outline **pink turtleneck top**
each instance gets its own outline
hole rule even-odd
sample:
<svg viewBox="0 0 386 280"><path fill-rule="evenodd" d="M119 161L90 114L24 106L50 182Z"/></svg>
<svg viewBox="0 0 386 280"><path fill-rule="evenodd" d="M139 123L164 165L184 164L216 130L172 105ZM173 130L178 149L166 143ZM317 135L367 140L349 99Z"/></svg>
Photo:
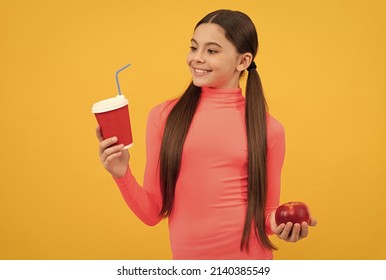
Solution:
<svg viewBox="0 0 386 280"><path fill-rule="evenodd" d="M181 167L175 191L174 208L168 220L170 241L173 259L273 259L272 252L261 246L257 240L255 234L251 234L249 252L239 250L247 205L247 143L245 123L245 99L240 89L221 89L203 88L200 102L194 117L183 148ZM114 178L125 201L138 218L148 225L155 225L162 219L159 215L162 203L159 179L159 152L166 118L177 100L163 102L150 111L147 124L146 146L147 152L143 187L140 186L129 169L123 178ZM268 183L267 206L265 212L267 234L272 234L268 218L279 205L281 171L285 152L285 139L283 126L269 114L267 120L267 173Z"/></svg>

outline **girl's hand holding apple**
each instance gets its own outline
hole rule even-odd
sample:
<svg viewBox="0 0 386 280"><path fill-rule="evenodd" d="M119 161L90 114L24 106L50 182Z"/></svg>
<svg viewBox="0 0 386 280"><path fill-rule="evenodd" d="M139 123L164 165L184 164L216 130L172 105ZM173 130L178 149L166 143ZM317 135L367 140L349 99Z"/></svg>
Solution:
<svg viewBox="0 0 386 280"><path fill-rule="evenodd" d="M315 219L311 217L308 206L304 203L300 202L288 202L280 205L278 209L271 215L270 220L272 230L279 238L289 242L296 242L308 236L308 226L316 226L317 222Z"/></svg>

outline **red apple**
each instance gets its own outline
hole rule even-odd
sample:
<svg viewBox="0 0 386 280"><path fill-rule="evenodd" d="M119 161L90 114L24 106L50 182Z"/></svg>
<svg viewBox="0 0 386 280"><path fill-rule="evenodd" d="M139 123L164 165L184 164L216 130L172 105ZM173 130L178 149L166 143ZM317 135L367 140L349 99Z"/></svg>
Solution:
<svg viewBox="0 0 386 280"><path fill-rule="evenodd" d="M309 210L307 205L306 204L302 202L295 201L293 202L288 202L281 205L277 208L275 215L275 219L278 226L282 223L292 222L293 224L297 223L301 224L303 222L307 222L308 224L311 222L311 218Z"/></svg>

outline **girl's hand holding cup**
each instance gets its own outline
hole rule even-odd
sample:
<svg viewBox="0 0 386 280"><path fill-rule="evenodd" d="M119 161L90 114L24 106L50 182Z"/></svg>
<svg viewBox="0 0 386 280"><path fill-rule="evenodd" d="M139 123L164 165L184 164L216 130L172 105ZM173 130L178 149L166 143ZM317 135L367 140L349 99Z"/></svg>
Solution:
<svg viewBox="0 0 386 280"><path fill-rule="evenodd" d="M113 137L105 139L103 138L100 127L98 125L96 129L96 133L99 143L99 154L100 160L103 165L108 172L115 178L119 178L125 176L128 169L128 164L130 157L128 150L124 148L124 144L113 145L118 142L117 137Z"/></svg>
<svg viewBox="0 0 386 280"><path fill-rule="evenodd" d="M92 112L94 113L98 123L96 130L96 134L99 142L99 154L100 160L105 168L113 177L118 178L125 176L128 169L128 162L130 157L127 149L133 145L133 139L131 129L130 119L128 107L128 100L121 94L118 74L131 65L129 64L123 67L116 72L116 79L118 91L118 95L116 97L103 100L92 105Z"/></svg>

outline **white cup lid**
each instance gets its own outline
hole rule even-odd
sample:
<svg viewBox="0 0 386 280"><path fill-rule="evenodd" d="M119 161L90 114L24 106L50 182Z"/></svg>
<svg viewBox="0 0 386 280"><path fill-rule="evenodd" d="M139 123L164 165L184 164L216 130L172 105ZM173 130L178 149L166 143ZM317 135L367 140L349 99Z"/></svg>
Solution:
<svg viewBox="0 0 386 280"><path fill-rule="evenodd" d="M128 100L122 95L117 95L116 97L110 98L94 103L92 107L92 113L101 113L114 110L122 107L128 104Z"/></svg>

